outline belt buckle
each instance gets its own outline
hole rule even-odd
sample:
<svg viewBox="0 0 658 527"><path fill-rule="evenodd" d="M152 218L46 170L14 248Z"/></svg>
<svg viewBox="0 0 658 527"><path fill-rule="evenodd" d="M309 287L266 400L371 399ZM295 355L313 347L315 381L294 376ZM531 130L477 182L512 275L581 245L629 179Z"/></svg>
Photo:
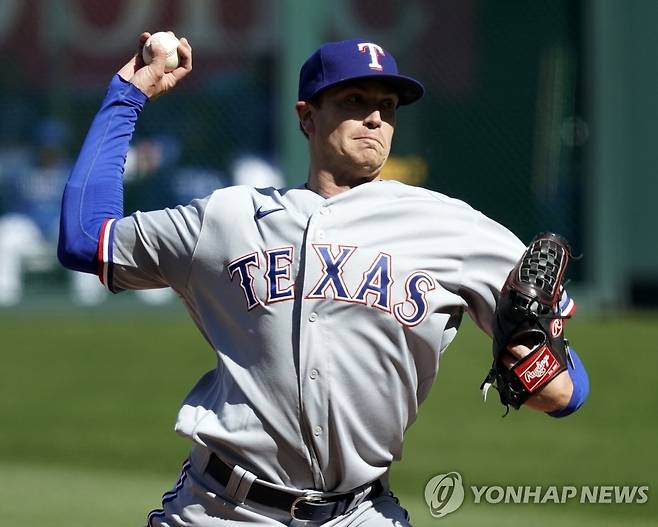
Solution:
<svg viewBox="0 0 658 527"><path fill-rule="evenodd" d="M300 518L296 516L297 509L300 503L308 503L318 505L325 503L329 503L328 501L322 498L322 493L317 491L308 491L307 493L299 497L294 500L291 506L290 513L291 517L295 520L305 522L310 522L315 520L312 518L307 519L305 518Z"/></svg>

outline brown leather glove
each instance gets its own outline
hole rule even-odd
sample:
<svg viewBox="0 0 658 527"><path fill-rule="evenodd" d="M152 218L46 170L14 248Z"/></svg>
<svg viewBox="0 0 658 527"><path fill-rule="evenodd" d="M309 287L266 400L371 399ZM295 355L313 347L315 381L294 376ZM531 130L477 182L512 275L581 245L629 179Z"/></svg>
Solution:
<svg viewBox="0 0 658 527"><path fill-rule="evenodd" d="M509 406L518 409L530 397L552 381L558 374L567 369L567 361L570 361L568 343L564 337L563 326L566 317L560 312L559 305L565 272L571 256L570 247L564 239L554 233L541 233L534 238L519 261L510 273L502 289L496 310L493 334L493 364L481 387L484 398L491 385L497 389L502 404L509 410ZM509 358L508 347L515 344L523 344L532 349L529 354L508 367L502 362L503 355Z"/></svg>

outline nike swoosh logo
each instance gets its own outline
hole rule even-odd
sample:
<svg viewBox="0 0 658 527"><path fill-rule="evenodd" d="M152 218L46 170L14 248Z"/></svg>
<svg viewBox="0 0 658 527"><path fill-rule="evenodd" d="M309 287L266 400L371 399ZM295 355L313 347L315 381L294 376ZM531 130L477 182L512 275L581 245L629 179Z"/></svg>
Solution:
<svg viewBox="0 0 658 527"><path fill-rule="evenodd" d="M256 220L261 219L270 214L274 212L279 211L285 210L286 209L282 207L278 208L263 210L261 205L255 212L255 216Z"/></svg>

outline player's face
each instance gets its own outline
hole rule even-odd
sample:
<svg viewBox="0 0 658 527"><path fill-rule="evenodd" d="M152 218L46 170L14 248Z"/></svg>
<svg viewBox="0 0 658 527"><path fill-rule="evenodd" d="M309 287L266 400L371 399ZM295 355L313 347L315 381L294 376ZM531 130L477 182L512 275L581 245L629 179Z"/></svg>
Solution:
<svg viewBox="0 0 658 527"><path fill-rule="evenodd" d="M356 82L330 89L323 94L321 104L313 113L313 130L310 136L312 156L324 167L340 177L372 178L378 176L389 154L394 131L396 109L398 102L398 96L391 88L381 82L369 80Z"/></svg>

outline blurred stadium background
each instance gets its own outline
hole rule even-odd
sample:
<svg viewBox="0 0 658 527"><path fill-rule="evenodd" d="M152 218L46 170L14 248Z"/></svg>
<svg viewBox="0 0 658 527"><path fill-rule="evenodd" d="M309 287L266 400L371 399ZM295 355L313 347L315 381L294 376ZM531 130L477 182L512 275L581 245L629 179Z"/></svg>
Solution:
<svg viewBox="0 0 658 527"><path fill-rule="evenodd" d="M194 73L172 93L149 105L140 118L125 171L126 212L176 205L231 183L300 184L306 177L305 143L293 117L299 65L323 41L361 36L381 43L395 53L402 70L424 81L428 94L419 104L400 110L393 153L385 176L434 189L465 200L513 230L526 242L540 229L561 232L584 257L572 266L570 289L581 305L571 333L594 378L592 400L577 417L556 423L524 411L501 422L496 405L482 406L476 388L488 364L488 341L469 324L453 347L475 349L447 354L445 372L410 433L404 460L393 471L397 490L411 510L415 525L491 523L513 525L657 525L653 494L646 505L477 506L470 504L442 521L430 518L421 493L432 475L456 469L474 484L656 484L656 359L658 287L658 209L654 203L658 190L658 37L656 0L336 0L332 2L293 0L0 0L0 326L4 361L0 395L0 525L138 525L172 481L188 446L170 431L179 400L212 359L172 295L165 291L109 297L94 278L59 269L54 254L60 196L68 172L112 74L130 57L139 32L169 29L189 39L194 49Z"/></svg>

